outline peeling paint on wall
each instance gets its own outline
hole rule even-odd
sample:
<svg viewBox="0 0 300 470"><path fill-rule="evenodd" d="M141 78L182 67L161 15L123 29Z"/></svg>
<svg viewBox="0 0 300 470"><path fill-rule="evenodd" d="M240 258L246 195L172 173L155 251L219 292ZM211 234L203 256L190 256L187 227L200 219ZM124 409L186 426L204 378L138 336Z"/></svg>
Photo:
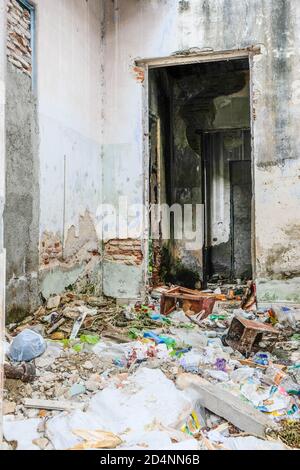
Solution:
<svg viewBox="0 0 300 470"><path fill-rule="evenodd" d="M68 229L65 243L63 243L62 236L58 233L44 231L40 244L40 267L41 289L44 295L56 294L61 292L66 287L74 284L79 292L85 291L88 285L93 285L93 293L97 292L101 293L101 264L102 258L100 246L95 227L91 214L87 210L85 214L80 216L78 227L72 226Z"/></svg>
<svg viewBox="0 0 300 470"><path fill-rule="evenodd" d="M68 229L65 244L63 244L62 237L59 233L55 233L44 231L40 244L40 265L45 268L56 266L60 264L74 264L89 260L93 256L99 255L99 243L95 227L91 216L87 210L84 215L80 216L79 221L78 229L74 226L72 226Z"/></svg>

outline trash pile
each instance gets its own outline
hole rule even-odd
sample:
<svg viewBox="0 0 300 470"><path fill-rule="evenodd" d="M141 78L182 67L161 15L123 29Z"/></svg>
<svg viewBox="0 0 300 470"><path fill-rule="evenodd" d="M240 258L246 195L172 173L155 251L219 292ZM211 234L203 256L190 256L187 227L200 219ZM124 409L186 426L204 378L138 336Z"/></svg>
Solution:
<svg viewBox="0 0 300 470"><path fill-rule="evenodd" d="M8 449L144 449L192 449L214 450L237 449L276 449L299 448L300 399L300 314L296 309L271 305L260 311L256 307L255 285L251 282L246 286L220 286L213 290L194 291L180 287L161 287L153 290L147 302L124 306L117 305L113 300L69 293L52 297L33 315L19 324L8 325L6 337L5 387L4 394L4 438Z"/></svg>

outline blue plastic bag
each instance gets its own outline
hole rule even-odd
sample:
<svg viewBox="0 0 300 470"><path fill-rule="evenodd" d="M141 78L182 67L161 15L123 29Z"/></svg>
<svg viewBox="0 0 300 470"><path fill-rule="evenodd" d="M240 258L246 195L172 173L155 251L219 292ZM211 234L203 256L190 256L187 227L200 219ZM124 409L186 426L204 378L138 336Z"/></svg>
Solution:
<svg viewBox="0 0 300 470"><path fill-rule="evenodd" d="M46 343L43 337L37 333L29 329L25 329L27 330L22 331L19 335L15 337L10 347L9 352L9 356L12 361L17 362L28 362L40 356L45 352L46 348Z"/></svg>

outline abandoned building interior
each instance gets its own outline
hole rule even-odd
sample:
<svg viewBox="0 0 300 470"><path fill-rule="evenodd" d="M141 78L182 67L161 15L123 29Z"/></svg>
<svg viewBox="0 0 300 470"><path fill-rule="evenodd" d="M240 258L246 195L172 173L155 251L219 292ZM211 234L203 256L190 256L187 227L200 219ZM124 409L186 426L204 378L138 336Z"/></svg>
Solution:
<svg viewBox="0 0 300 470"><path fill-rule="evenodd" d="M72 0L69 7L63 2L15 0L7 0L6 137L4 236L6 255L6 321L21 319L40 305L40 301L73 285L118 299L141 299L150 285L168 283L205 288L211 283L256 280L259 301L298 301L298 278L297 223L291 220L297 197L291 198L288 187L297 192L296 144L299 137L293 126L284 132L289 123L296 122L295 94L297 82L293 80L295 68L291 62L285 64L283 44L278 39L279 31L295 31L278 6L268 3L268 13L275 19L267 33L258 22L245 31L238 23L239 41L234 40L229 30L222 28L222 5L207 7L206 2L144 2L126 1L126 8L117 2ZM203 221L199 227L193 214L193 228L202 234L202 245L194 249L186 249L186 240L176 237L177 225L171 212L170 239L151 238L152 221L139 214L142 235L131 237L107 234L99 222L99 208L107 203L116 207L117 217L123 217L125 210L117 202L126 197L128 206L146 203L146 211L154 204L204 205ZM139 35L142 24L149 38L140 45L122 39ZM215 36L209 28L211 13L221 34ZM165 13L151 30L150 19L157 16L160 7ZM135 24L130 14L137 8L143 19ZM163 16L169 19L178 36L170 34ZM256 17L264 19L266 12L259 6ZM238 5L234 20L245 14ZM202 25L198 28L191 19L196 15ZM288 104L283 108L281 94L288 97ZM163 47L154 38L167 37ZM272 219L271 208L276 208L276 217ZM290 87L294 100L284 89ZM70 41L63 42L68 33ZM57 7L60 19L56 22ZM277 51L271 56L268 49Z"/></svg>
<svg viewBox="0 0 300 470"><path fill-rule="evenodd" d="M0 447L9 450L83 450L87 449L154 450L300 449L300 246L300 131L300 1L289 0L1 0L0 5L0 349L3 362L0 374Z"/></svg>
<svg viewBox="0 0 300 470"><path fill-rule="evenodd" d="M249 61L246 59L177 66L150 70L150 141L151 151L150 170L151 204L204 204L205 210L204 231L204 248L191 252L184 250L184 240L170 240L158 242L154 250L154 284L159 273L159 260L162 264L161 270L166 278L175 282L192 282L188 287L194 288L197 282L203 285L212 280L232 281L239 279L246 281L252 279L252 225L251 221L252 205L251 126L250 118Z"/></svg>

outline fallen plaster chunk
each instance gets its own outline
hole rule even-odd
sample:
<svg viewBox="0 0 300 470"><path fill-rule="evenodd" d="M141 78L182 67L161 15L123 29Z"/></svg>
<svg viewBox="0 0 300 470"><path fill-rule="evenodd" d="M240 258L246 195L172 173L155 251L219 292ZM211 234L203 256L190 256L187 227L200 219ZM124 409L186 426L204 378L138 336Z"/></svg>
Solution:
<svg viewBox="0 0 300 470"><path fill-rule="evenodd" d="M16 408L16 404L17 403L4 400L3 405L3 413L4 417L6 415L13 414L15 412Z"/></svg>
<svg viewBox="0 0 300 470"><path fill-rule="evenodd" d="M275 423L261 412L241 400L225 390L219 385L214 385L200 377L190 374L180 374L177 379L177 386L182 390L190 389L197 392L199 400L202 406L217 415L225 419L243 431L261 437L265 437L266 429L276 428Z"/></svg>
<svg viewBox="0 0 300 470"><path fill-rule="evenodd" d="M72 307L66 306L62 312L63 317L70 319L75 321L82 317L83 318L89 317L93 317L97 316L98 312L97 308L91 308L84 306L80 306Z"/></svg>
<svg viewBox="0 0 300 470"><path fill-rule="evenodd" d="M79 403L75 403L67 401L42 400L38 399L25 399L24 401L24 405L26 408L30 408L48 410L65 411L78 410L83 410L84 408L84 404Z"/></svg>
<svg viewBox="0 0 300 470"><path fill-rule="evenodd" d="M52 310L58 308L60 304L61 298L60 296L53 296L55 297L50 297L47 302L47 308L48 310Z"/></svg>

